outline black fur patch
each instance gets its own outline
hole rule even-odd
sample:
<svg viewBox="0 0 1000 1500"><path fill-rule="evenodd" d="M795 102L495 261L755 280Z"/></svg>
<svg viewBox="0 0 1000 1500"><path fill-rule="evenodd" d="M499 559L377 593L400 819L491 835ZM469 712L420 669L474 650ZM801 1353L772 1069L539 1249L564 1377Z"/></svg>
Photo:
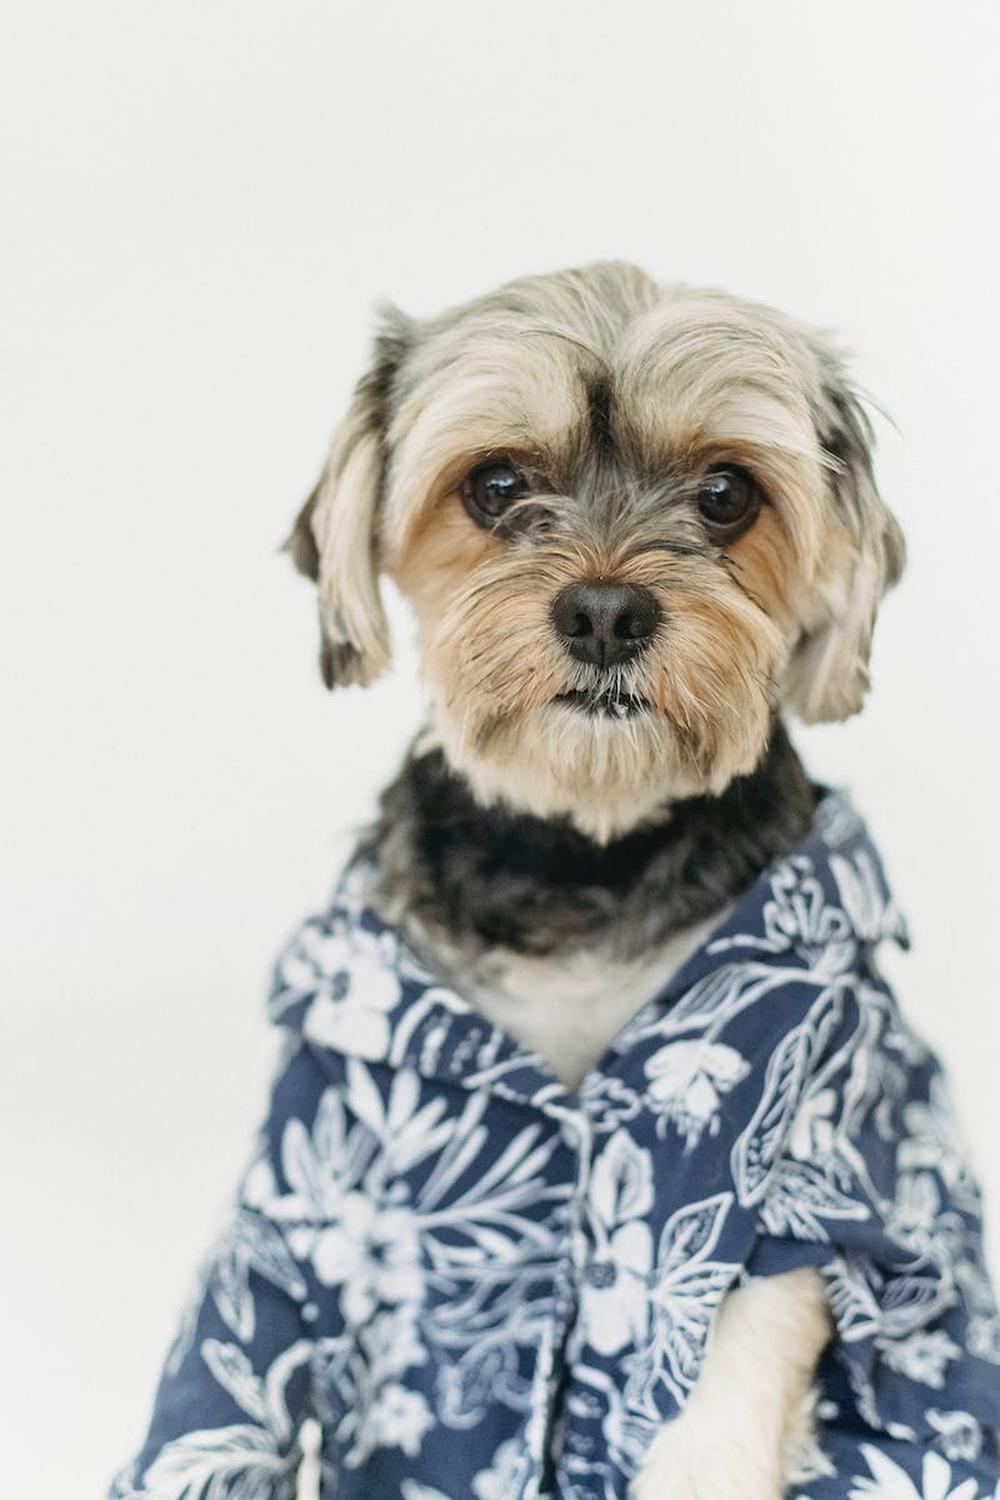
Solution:
<svg viewBox="0 0 1000 1500"><path fill-rule="evenodd" d="M360 680L359 673L361 662L360 652L349 642L332 642L321 626L320 667L324 685L331 690L335 687L349 685Z"/></svg>
<svg viewBox="0 0 1000 1500"><path fill-rule="evenodd" d="M587 399L590 422L590 433L595 455L599 463L613 457L615 453L615 444L613 430L613 397L611 381L607 376L597 376L587 382Z"/></svg>
<svg viewBox="0 0 1000 1500"><path fill-rule="evenodd" d="M640 955L682 928L713 913L747 889L762 870L800 841L812 822L817 797L780 722L757 771L734 781L720 797L695 797L674 805L666 821L638 829L606 845L597 844L564 820L548 821L496 807L483 808L438 752L411 757L382 797L381 814L365 847L378 856L384 890L424 923L447 934L451 941L485 947L500 945L540 956L569 947L602 946L623 959Z"/></svg>

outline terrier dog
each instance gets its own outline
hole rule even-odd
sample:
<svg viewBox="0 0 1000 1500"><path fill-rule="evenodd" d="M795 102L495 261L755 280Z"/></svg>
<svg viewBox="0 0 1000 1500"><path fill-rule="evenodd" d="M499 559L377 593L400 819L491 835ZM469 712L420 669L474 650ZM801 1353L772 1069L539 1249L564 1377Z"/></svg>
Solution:
<svg viewBox="0 0 1000 1500"><path fill-rule="evenodd" d="M768 864L794 847L811 824L817 797L781 725L786 710L809 722L846 719L863 705L876 609L904 566L904 541L873 480L870 424L829 339L773 310L713 291L661 286L629 264L601 264L516 282L426 323L386 312L373 360L334 439L327 467L287 543L297 566L318 584L322 672L328 686L372 683L391 659L378 575L392 577L417 616L430 719L384 803L370 846L378 851L379 908L401 926L422 958L497 1025L537 1051L574 1088L617 1034ZM728 1295L691 1400L653 1443L632 1492L640 1500L780 1496L799 1447L816 1363L830 1332L820 1275L808 1269L755 1282Z"/></svg>
<svg viewBox="0 0 1000 1500"><path fill-rule="evenodd" d="M775 1500L792 1484L815 1500L897 1495L1000 1496L1000 1315L983 1261L980 1195L955 1133L940 1063L907 1025L877 965L877 944L906 935L874 846L846 797L809 782L781 719L841 720L862 707L876 609L904 565L901 532L875 490L868 420L829 341L777 312L714 292L660 286L630 265L608 264L521 281L427 323L390 314L288 547L319 590L322 673L329 685L372 682L390 661L379 575L392 576L417 615L430 717L325 912L302 923L278 961L269 1009L287 1041L256 1151L169 1356L145 1447L114 1483L115 1500L293 1500L310 1419L319 1421L322 1493L357 1500Z"/></svg>

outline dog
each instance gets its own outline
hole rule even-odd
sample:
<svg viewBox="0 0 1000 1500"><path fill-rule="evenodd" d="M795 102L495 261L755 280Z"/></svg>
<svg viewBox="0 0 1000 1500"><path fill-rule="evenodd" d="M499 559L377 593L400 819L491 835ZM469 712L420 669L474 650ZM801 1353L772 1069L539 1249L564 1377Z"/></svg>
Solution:
<svg viewBox="0 0 1000 1500"><path fill-rule="evenodd" d="M862 708L878 602L904 568L903 534L875 488L871 426L831 341L770 309L712 291L661 287L634 267L612 264L520 281L424 326L390 312L321 479L287 542L297 567L317 582L326 686L372 682L389 665L389 640L377 576L383 568L415 611L430 721L402 778L386 795L375 841L382 854L381 901L437 971L453 979L486 1015L548 1059L567 1084L577 1085L618 1031L691 952L725 905L773 858L792 847L812 818L813 794L776 718L787 709L808 722L845 719ZM830 1331L819 1274L807 1270L731 1294L692 1401L655 1442L633 1492L637 1500L780 1496L799 1452L816 1363ZM694 861L701 820L661 859L677 804L720 797L736 778L756 778L766 807L745 848L716 847L702 866ZM622 870L623 850L640 866Z"/></svg>
<svg viewBox="0 0 1000 1500"><path fill-rule="evenodd" d="M902 532L875 487L870 421L832 340L776 311L717 291L662 285L629 264L606 263L520 280L427 322L388 310L321 477L286 542L295 566L318 586L321 674L329 688L373 683L391 662L380 577L390 577L416 616L429 715L359 852L376 921L361 931L369 980L387 998L355 1024L352 1044L364 1059L390 1055L388 1020L401 989L384 953L412 953L391 962L425 985L410 1030L460 1004L482 1017L476 1064L512 1099L511 1069L533 1054L552 1070L536 1091L565 1125L599 1061L715 934L713 952L737 942L724 921L770 869L781 871L752 951L782 955L793 940L834 942L814 1026L796 1025L767 1065L769 1106L843 1019L845 954L857 949L840 908L831 917L802 848L824 801L795 754L783 720L843 721L863 706L876 611L905 565ZM657 1431L611 1412L599 1441L620 1444L632 1500L777 1500L810 1457L814 1381L832 1330L831 1287L847 1342L866 1348L890 1329L916 1336L953 1298L916 1273L890 1287L883 1308L848 1256L831 1280L815 1260L736 1284L735 1270L709 1261L727 1194L714 1193L693 1218L675 1212L660 1240L722 1300L699 1368L665 1373L679 1411ZM279 1193L273 1167L258 1161L240 1233L228 1243L212 1316L245 1339L255 1328L247 1267L304 1305L303 1254L339 1294L360 1337L375 1333L373 1289L342 1268L355 1253L342 1225L317 1228L316 1201L325 1191L300 1119L271 1151L287 1181ZM303 1014L307 1044L345 1037L343 948L358 907L347 896L332 918L311 926L280 969L275 1014ZM256 1455L290 1439L289 1401L273 1394L316 1350L303 1336L259 1380L238 1348L212 1334L200 1346L217 1382L273 1434L248 1443ZM343 1096L370 1133L407 1111L395 1092L385 1104L358 1064L316 1113L342 1164L371 1161L375 1135L344 1134ZM135 1470L115 1494L200 1495L223 1439L200 1430L156 1460L141 1491ZM745 1075L738 1052L717 1044L713 1074L695 1072L673 1126L689 1148L719 1128L722 1096ZM686 1157L673 1136L646 1151L615 1135L593 1173L621 1168L612 1196L641 1198L656 1171L676 1175ZM862 946L896 927L888 897L879 906L872 856L831 860ZM471 1480L476 1497L536 1495L554 1481L523 1474L524 1446L540 1459L551 1435L536 1421L525 1444L501 1448L500 1469ZM905 1103L899 1022L884 1007L893 1057L878 1074L852 1073L851 1108ZM624 1349L647 1313L622 1292L591 1318L590 1343L604 1353ZM400 1302L408 1224L394 1197L378 1232L381 1281ZM470 1377L482 1413L500 1385L523 1407L527 1390L496 1341ZM617 1237L633 1289L652 1281L637 1210L615 1227L605 1206L604 1241ZM322 1346L353 1395L328 1421L346 1432L371 1396L339 1337ZM1000 1340L983 1273L963 1261L981 1352ZM987 1442L968 1411L928 1415L965 1459ZM393 1442L415 1455L429 1417L397 1391ZM479 1274L515 1253L495 1226L477 1242ZM859 1384L857 1402L889 1442L916 1431L875 1411L875 1398ZM922 1356L944 1367L959 1354L954 1336L934 1333ZM830 1214L852 1223L867 1214L830 1180ZM745 1177L759 1166L761 1133L732 1148ZM606 1473L599 1490L559 1480L559 1496L622 1493ZM446 1151L488 1139L463 1115ZM972 1216L976 1195L957 1164L946 1178ZM420 1055L440 1054L445 1021L426 1022ZM444 1331L464 1273L455 1257L442 1306ZM405 1500L439 1500L444 1491L403 1477ZM918 1270L932 1252L892 1219ZM599 1470L593 1444L570 1455L580 1474ZM864 1495L894 1461L874 1449ZM445 1393L455 1428L472 1420L451 1386ZM457 1074L475 1051L467 1036L448 1063ZM531 1389L550 1393L558 1384L551 1361ZM441 1105L432 1099L420 1116L432 1138ZM828 1112L831 1088L816 1086L809 1108ZM764 1123L772 1156L789 1126ZM352 1213L370 1226L372 1211L351 1188ZM685 1006L718 977L683 986ZM327 986L310 1012L317 963ZM866 969L867 997L884 1001ZM333 1217L347 1214L340 1184Z"/></svg>

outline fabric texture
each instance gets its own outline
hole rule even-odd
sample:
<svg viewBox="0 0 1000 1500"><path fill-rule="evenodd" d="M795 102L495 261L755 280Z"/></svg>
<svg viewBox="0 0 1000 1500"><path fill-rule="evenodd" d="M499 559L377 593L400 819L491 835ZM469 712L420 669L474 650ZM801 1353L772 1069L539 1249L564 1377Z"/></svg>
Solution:
<svg viewBox="0 0 1000 1500"><path fill-rule="evenodd" d="M353 864L327 911L301 926L278 961L269 1012L287 1039L269 1115L230 1220L210 1256L164 1371L147 1442L111 1490L115 1500L274 1500L295 1495L301 1423L320 1423L324 1500L621 1500L659 1424L677 1414L696 1380L716 1309L732 1285L810 1264L823 1268L838 1332L821 1366L819 1444L793 1496L812 1500L1000 1500L1000 1321L982 1255L979 1192L955 1133L940 1064L904 1022L874 960L879 941L906 937L874 846L845 798L828 793L802 846L764 873L692 958L626 1028L577 1092L433 977L366 901L371 869Z"/></svg>

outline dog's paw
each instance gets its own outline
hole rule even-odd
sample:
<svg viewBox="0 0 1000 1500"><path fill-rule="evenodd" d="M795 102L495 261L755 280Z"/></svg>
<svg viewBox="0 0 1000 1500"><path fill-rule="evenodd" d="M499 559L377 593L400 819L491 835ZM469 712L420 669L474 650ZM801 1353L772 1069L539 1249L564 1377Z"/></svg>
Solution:
<svg viewBox="0 0 1000 1500"><path fill-rule="evenodd" d="M754 1450L753 1445L735 1442L731 1435L692 1415L686 1414L664 1428L654 1440L630 1491L630 1500L782 1500L785 1490L771 1456Z"/></svg>

